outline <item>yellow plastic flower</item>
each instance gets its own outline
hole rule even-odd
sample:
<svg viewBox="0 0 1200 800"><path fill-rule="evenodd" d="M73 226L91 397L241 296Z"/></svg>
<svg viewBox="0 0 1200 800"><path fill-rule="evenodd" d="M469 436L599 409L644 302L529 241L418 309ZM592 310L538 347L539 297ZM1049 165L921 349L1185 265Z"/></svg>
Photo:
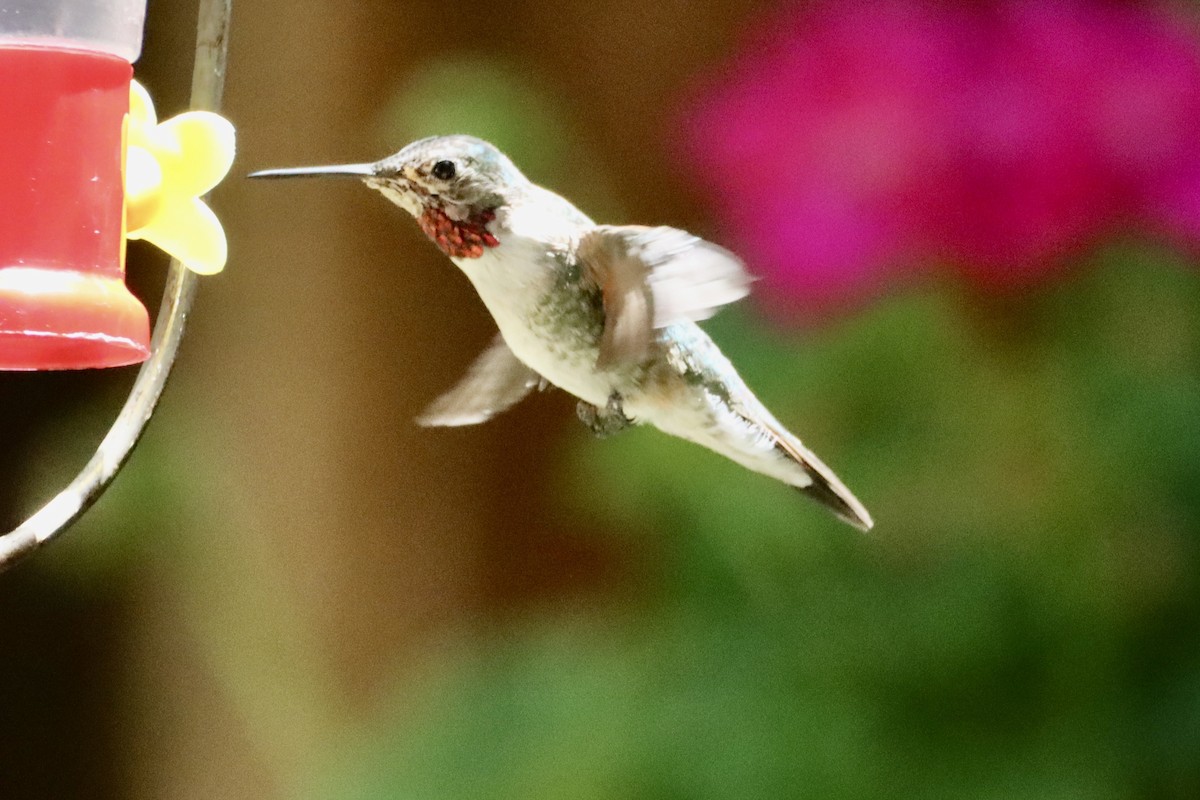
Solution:
<svg viewBox="0 0 1200 800"><path fill-rule="evenodd" d="M132 81L125 172L126 202L126 226L128 238L148 240L198 274L212 274L223 270L227 256L227 244L224 231L217 217L200 198L222 180L232 165L235 149L235 133L232 124L217 114L200 111L186 112L158 124L150 95L137 81Z"/></svg>

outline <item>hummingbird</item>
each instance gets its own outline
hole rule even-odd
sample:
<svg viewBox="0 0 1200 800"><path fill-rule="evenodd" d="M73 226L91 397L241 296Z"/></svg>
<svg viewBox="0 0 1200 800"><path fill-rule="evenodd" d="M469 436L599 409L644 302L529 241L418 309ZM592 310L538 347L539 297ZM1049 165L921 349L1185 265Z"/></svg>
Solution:
<svg viewBox="0 0 1200 800"><path fill-rule="evenodd" d="M469 279L500 331L458 384L434 401L417 421L424 426L460 426L480 423L514 405L535 388L558 387L578 398L577 415L597 436L608 436L635 424L645 424L710 449L751 470L775 478L824 504L839 518L864 531L873 527L871 515L839 478L768 411L697 322L711 317L718 309L747 295L752 280L741 261L726 249L675 228L596 224L565 198L528 180L507 156L488 142L462 134L419 139L379 162L265 170L249 174L249 178L342 177L358 179L412 215L421 229Z"/></svg>

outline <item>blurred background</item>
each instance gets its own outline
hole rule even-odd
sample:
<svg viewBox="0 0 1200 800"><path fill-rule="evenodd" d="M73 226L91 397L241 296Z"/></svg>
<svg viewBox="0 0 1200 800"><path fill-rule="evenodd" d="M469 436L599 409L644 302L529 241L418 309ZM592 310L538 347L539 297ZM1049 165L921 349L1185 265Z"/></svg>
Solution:
<svg viewBox="0 0 1200 800"><path fill-rule="evenodd" d="M21 798L879 798L1199 798L1200 782L1200 5L1093 0L813 2L443 2L262 0L235 3L225 112L239 128L239 161L213 201L230 237L230 267L203 283L176 373L145 440L112 490L63 541L0 579L0 797ZM481 427L422 430L411 419L458 379L495 330L467 282L396 207L354 183L248 183L239 178L253 168L375 160L421 135L468 132L494 140L530 175L604 222L678 225L739 251L760 279L754 296L705 325L766 404L828 462L874 513L877 529L864 537L774 482L649 429L598 442L576 421L571 397L546 391ZM135 373L0 374L0 514L11 529L75 474L107 428ZM165 117L187 106L196 5L152 0L139 74ZM156 310L165 264L157 250L132 244L130 284Z"/></svg>

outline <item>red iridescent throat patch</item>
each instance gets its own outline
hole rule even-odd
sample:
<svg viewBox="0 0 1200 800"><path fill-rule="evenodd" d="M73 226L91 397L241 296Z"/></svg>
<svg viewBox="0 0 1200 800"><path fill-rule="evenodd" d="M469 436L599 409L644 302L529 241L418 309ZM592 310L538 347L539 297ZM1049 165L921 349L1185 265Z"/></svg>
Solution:
<svg viewBox="0 0 1200 800"><path fill-rule="evenodd" d="M500 241L486 229L487 224L496 218L493 210L485 210L474 212L465 220L452 220L441 206L430 206L418 218L419 225L429 238L434 241L441 250L452 258L477 258L483 255L485 247L496 247Z"/></svg>

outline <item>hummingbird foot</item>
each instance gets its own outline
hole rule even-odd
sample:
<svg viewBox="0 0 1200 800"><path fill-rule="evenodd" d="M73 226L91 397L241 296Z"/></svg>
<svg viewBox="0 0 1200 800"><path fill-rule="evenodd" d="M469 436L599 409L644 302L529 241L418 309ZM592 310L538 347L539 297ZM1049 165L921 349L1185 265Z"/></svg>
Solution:
<svg viewBox="0 0 1200 800"><path fill-rule="evenodd" d="M605 438L620 432L633 425L634 421L624 414L621 395L614 391L609 397L605 408L601 409L595 405L582 401L577 404L577 417L599 438Z"/></svg>

